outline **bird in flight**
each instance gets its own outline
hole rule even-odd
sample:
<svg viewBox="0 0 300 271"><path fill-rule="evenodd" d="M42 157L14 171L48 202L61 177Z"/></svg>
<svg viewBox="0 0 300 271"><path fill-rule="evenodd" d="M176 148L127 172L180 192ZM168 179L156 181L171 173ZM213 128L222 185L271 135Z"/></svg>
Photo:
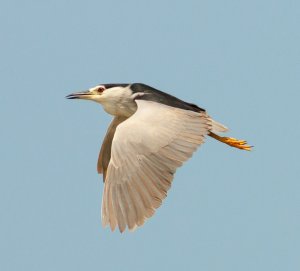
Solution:
<svg viewBox="0 0 300 271"><path fill-rule="evenodd" d="M204 143L205 136L209 136L232 147L248 151L252 149L246 141L218 135L217 133L223 133L228 130L225 126L212 119L204 109L144 84L136 83L132 84L100 84L86 91L71 94L65 97L71 99L81 99L94 101L101 104L106 112L114 116L105 136L98 158L97 168L98 174L103 174L104 188L103 192L101 216L103 226L109 225L113 232L117 226L122 233L127 227L130 231L143 225L146 219L150 218L161 204L171 186L176 169L189 159L199 146Z"/></svg>

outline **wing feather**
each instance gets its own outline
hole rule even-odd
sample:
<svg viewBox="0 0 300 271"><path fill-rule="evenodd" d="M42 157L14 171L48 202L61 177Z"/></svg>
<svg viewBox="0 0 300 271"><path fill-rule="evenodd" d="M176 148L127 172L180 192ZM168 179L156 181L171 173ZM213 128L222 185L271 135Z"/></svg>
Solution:
<svg viewBox="0 0 300 271"><path fill-rule="evenodd" d="M176 169L192 156L193 152L204 142L204 136L208 134L212 124L210 119L205 112L197 112L176 108L150 101L141 100L137 100L138 109L131 117L115 126L111 125L115 130L111 148L111 155L106 174L104 192L102 204L102 220L104 226L109 224L113 231L117 225L122 233L128 227L129 230L133 230L138 226L142 226L146 219L152 216L157 208L162 204L163 199L167 196L167 192L170 188Z"/></svg>
<svg viewBox="0 0 300 271"><path fill-rule="evenodd" d="M98 174L103 173L103 180L105 181L106 174L107 168L108 167L111 156L111 146L112 142L115 132L117 126L127 118L124 117L115 117L111 123L104 138L98 158L97 167Z"/></svg>

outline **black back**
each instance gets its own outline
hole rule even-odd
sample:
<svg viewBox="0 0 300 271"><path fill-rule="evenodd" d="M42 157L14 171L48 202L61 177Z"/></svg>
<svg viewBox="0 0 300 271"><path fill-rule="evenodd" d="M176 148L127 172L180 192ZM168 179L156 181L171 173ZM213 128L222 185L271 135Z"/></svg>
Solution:
<svg viewBox="0 0 300 271"><path fill-rule="evenodd" d="M185 102L171 95L144 84L140 83L133 83L130 88L133 92L134 93L141 92L147 94L142 96L136 98L136 99L145 100L161 103L170 106L182 109L189 110L196 112L206 111L203 109L194 104Z"/></svg>

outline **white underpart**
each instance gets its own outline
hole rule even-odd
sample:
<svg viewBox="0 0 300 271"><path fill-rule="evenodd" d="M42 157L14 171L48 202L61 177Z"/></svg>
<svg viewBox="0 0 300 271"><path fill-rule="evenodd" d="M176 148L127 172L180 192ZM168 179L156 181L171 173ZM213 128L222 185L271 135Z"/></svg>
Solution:
<svg viewBox="0 0 300 271"><path fill-rule="evenodd" d="M107 89L100 95L94 96L93 100L101 104L106 112L112 115L117 116L121 116L130 117L136 111L137 107L136 103L132 94L133 94L130 88L130 86L126 87L115 87ZM93 88L91 88L90 91L93 92L97 87Z"/></svg>

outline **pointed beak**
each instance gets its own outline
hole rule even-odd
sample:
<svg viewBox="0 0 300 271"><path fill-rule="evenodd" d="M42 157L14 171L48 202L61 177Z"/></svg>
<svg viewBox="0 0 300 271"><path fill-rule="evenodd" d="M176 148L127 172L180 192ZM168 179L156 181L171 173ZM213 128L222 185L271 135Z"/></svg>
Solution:
<svg viewBox="0 0 300 271"><path fill-rule="evenodd" d="M83 92L78 92L67 95L65 98L70 99L90 99L93 95L94 94L89 91L81 91Z"/></svg>

